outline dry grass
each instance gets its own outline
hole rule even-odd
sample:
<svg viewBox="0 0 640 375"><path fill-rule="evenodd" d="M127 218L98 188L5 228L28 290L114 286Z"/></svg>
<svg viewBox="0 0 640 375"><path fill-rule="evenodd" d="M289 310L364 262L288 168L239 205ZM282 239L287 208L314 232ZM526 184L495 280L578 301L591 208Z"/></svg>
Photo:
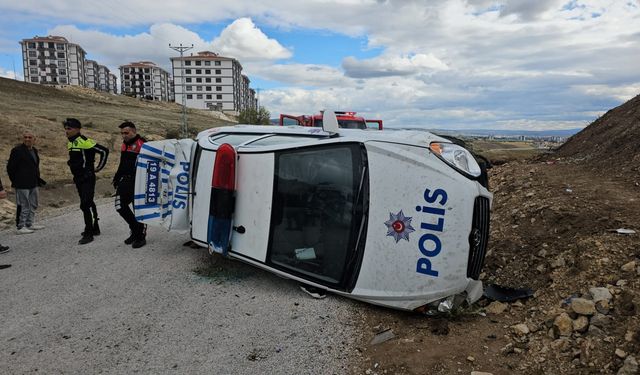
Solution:
<svg viewBox="0 0 640 375"><path fill-rule="evenodd" d="M51 183L68 182L70 177L67 165L66 139L61 123L67 117L77 117L83 124L83 133L111 149L111 157L104 173L100 174L102 178L110 178L116 169L119 159L118 151L120 142L118 125L125 120L133 121L137 126L140 134L151 139L162 139L168 134L179 134L182 111L182 107L174 103L153 102L116 95L95 92L90 89L74 87L59 89L0 78L0 128L4 134L0 139L1 167L0 175L5 184L10 185L6 175L6 162L11 148L20 142L23 129L31 129L36 133L37 139L36 145L41 154L41 170L43 178ZM192 134L208 128L230 124L235 120L216 112L188 110L188 123Z"/></svg>

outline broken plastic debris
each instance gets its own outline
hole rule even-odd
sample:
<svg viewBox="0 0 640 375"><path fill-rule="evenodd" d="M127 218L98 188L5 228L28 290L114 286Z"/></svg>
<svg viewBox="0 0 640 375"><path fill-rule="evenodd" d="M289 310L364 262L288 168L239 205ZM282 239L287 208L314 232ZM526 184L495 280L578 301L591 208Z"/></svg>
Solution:
<svg viewBox="0 0 640 375"><path fill-rule="evenodd" d="M446 298L439 303L438 308L437 307L438 312L445 313L449 312L453 309L454 305L454 296L453 295Z"/></svg>
<svg viewBox="0 0 640 375"><path fill-rule="evenodd" d="M611 229L610 232L614 232L620 234L634 234L637 232L634 230L623 228L619 228L617 229Z"/></svg>
<svg viewBox="0 0 640 375"><path fill-rule="evenodd" d="M494 300L501 302L509 302L514 301L520 299L531 297L534 293L533 289L527 288L515 288L505 287L493 284L486 286L484 292L484 296L489 299Z"/></svg>
<svg viewBox="0 0 640 375"><path fill-rule="evenodd" d="M376 345L387 341L394 338L395 336L390 328L376 334L372 340L371 339L370 345Z"/></svg>

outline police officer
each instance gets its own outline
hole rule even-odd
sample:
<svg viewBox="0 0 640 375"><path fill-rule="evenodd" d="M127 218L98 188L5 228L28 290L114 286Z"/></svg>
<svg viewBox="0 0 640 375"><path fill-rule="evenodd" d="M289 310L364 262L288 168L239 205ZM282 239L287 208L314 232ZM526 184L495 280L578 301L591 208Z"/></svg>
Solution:
<svg viewBox="0 0 640 375"><path fill-rule="evenodd" d="M85 227L78 244L85 244L93 241L95 235L100 235L97 209L94 200L94 194L96 179L95 173L103 169L107 161L109 150L103 146L98 144L93 140L81 134L81 125L80 121L74 118L67 118L63 123L66 135L68 139L67 147L69 152L69 159L67 163L69 165L80 199L80 205L84 218ZM98 166L94 168L95 157L97 153L99 156Z"/></svg>
<svg viewBox="0 0 640 375"><path fill-rule="evenodd" d="M121 157L118 169L113 179L113 185L116 189L115 206L116 210L129 226L130 232L130 236L124 240L124 244L131 244L133 248L140 248L146 244L146 226L136 220L135 216L129 205L134 203L135 178L137 157L143 144L146 140L137 133L135 124L129 121L125 121L119 127L123 142L121 146Z"/></svg>

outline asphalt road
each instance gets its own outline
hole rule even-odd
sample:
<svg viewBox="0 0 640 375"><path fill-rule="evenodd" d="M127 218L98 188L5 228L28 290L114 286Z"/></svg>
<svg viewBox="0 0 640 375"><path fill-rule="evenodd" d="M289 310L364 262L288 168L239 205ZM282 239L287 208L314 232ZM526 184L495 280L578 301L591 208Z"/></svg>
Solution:
<svg viewBox="0 0 640 375"><path fill-rule="evenodd" d="M348 360L355 351L355 315L360 304L344 298L330 295L322 300L315 300L300 291L296 284L242 263L222 259L215 267L206 259L206 250L182 246L189 236L168 233L159 228L150 228L147 247L133 249L122 242L129 234L125 226L110 204L99 205L102 233L92 244L77 245L83 227L79 208L69 207L64 214L41 221L47 228L30 235L17 235L10 231L0 232L0 243L11 246L11 252L0 255L0 264L13 264L10 268L0 270L0 373L65 373L90 374L94 373L259 374L339 374L348 372Z"/></svg>

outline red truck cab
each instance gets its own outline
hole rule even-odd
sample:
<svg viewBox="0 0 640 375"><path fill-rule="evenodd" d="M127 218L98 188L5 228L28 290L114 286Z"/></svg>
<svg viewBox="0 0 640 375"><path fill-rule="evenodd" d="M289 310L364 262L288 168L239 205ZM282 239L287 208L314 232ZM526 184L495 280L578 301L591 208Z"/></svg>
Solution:
<svg viewBox="0 0 640 375"><path fill-rule="evenodd" d="M379 130L383 130L383 125L382 120L376 120L366 119L360 116L356 116L356 112L335 111L335 114L340 128L355 129L361 129L374 128ZM303 115L297 116L285 114L280 114L279 126L289 125L295 125L313 127L323 127L322 113L314 115Z"/></svg>

